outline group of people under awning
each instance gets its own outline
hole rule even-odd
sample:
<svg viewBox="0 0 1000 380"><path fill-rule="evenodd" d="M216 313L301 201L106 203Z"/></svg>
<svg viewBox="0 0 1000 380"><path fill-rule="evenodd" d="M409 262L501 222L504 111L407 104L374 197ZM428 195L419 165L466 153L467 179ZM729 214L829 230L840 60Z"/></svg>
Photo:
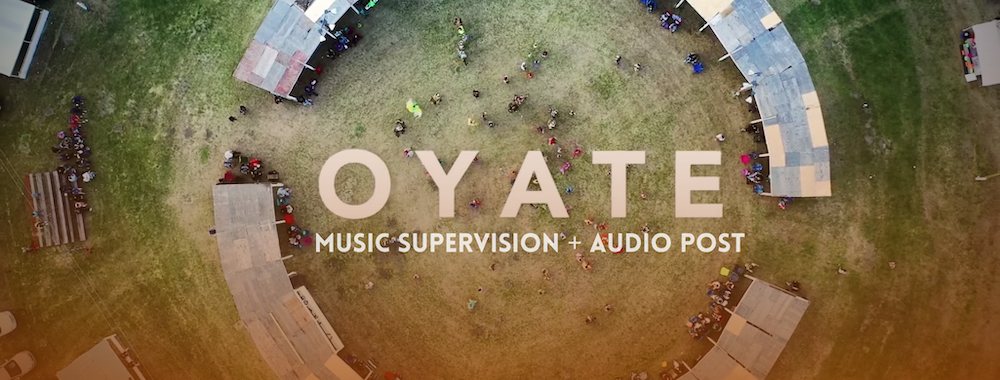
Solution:
<svg viewBox="0 0 1000 380"><path fill-rule="evenodd" d="M91 182L97 175L91 168L90 156L91 152L84 139L85 133L82 129L83 124L88 122L84 108L84 100L82 96L78 95L72 98L73 106L70 110L70 116L68 120L69 128L69 134L64 130L57 133L58 143L50 149L57 155L62 163L57 168L57 173L64 179L66 184L60 186L61 193L70 200L76 213L80 213L92 210L86 201L84 190L79 185L80 181L85 182Z"/></svg>

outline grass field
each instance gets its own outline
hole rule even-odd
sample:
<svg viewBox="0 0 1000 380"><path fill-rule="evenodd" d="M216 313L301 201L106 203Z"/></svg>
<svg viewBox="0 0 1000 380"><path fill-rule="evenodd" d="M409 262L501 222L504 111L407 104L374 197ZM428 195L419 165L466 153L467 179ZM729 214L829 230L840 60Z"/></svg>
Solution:
<svg viewBox="0 0 1000 380"><path fill-rule="evenodd" d="M681 11L686 26L676 34L665 33L634 1L561 3L538 1L476 2L383 0L364 21L362 45L326 65L315 106L274 105L266 94L232 78L232 71L271 2L257 0L239 4L206 0L172 3L132 0L92 2L87 12L59 2L28 81L0 80L0 144L15 179L0 181L6 227L0 230L0 310L13 310L21 322L17 332L0 339L0 359L29 348L39 358L38 379L53 374L104 336L116 333L131 345L153 379L274 379L241 326L220 269L215 241L205 232L213 224L210 187L221 174L222 152L230 148L257 155L295 189L296 219L316 232L563 232L589 241L594 233L582 219L608 220L612 232L637 232L646 222L654 232L747 232L744 254L593 256L594 272L583 272L571 253L522 255L319 255L299 252L285 264L302 275L351 352L411 379L616 378L641 369L657 373L660 361L697 356L682 319L704 308L703 284L723 265L753 260L760 264L759 277L776 283L797 278L813 304L768 379L974 379L999 370L995 313L1000 310L996 279L999 179L981 184L973 177L1000 171L1000 136L995 122L1000 89L964 85L956 52L960 29L993 17L1000 6L981 0L837 1L773 0L805 57L822 102L831 149L834 198L796 201L785 211L751 193L738 176L737 156L754 146L736 131L752 117L731 95L742 79L731 62L715 64L696 78L681 61L689 50L710 60L725 53L710 33L695 34L702 21L689 7ZM18 176L55 167L57 161L49 152L73 94L87 96L91 113L88 134L99 179L90 188L90 254L69 253L62 248L23 254L30 226ZM534 127L544 122L550 106L562 113L555 135L566 149L647 151L647 163L629 173L629 218L610 220L605 169L576 160L569 175L555 175L557 185L575 187L570 218L560 221L525 206L515 220L497 219L508 190L507 175L529 150L545 150L552 167L561 165ZM376 152L389 164L394 193L383 212L364 221L340 221L322 206L315 181L325 158L346 147ZM726 217L718 221L673 219L673 151L718 149L711 136L726 132L722 166L697 171L722 177L722 192L697 196L696 201L724 203ZM471 168L457 191L456 219L436 218L437 196L417 161L406 162L399 152L409 147L432 150L449 162L461 150L479 149L482 163ZM344 199L364 200L371 191L370 175L350 166L338 178ZM468 67L455 64L452 18L461 15L471 35ZM407 98L423 101L424 115L399 139L391 134L392 120L404 117ZM518 66L534 42L551 53L531 81L522 77ZM529 93L525 108L512 115L503 110L513 93ZM465 125L484 111L499 125L492 130ZM244 103L252 113L233 124L225 119ZM475 213L462 205L475 197L485 202ZM437 107L426 101L436 92L445 98ZM472 314L464 306L471 297L480 301ZM637 61L645 68L637 74L626 68ZM613 56L623 55L623 69L614 67ZM584 325L585 315L597 315L597 324ZM612 315L600 309L614 303Z"/></svg>

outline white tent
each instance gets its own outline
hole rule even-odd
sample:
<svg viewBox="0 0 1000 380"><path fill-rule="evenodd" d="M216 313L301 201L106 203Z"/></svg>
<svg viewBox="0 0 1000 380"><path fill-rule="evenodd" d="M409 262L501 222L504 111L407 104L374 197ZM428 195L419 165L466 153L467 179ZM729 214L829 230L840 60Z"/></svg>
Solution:
<svg viewBox="0 0 1000 380"><path fill-rule="evenodd" d="M26 78L43 30L50 12L36 7L20 0L0 0L0 73L9 77Z"/></svg>
<svg viewBox="0 0 1000 380"><path fill-rule="evenodd" d="M356 13L358 10L353 6L358 0L316 0L305 10L305 14L312 22L317 22L329 13L330 17L326 18L326 22L332 25L344 15L348 9L353 9Z"/></svg>
<svg viewBox="0 0 1000 380"><path fill-rule="evenodd" d="M975 47L977 52L978 63L975 70L980 73L982 78L982 86L990 86L1000 84L1000 21L992 20L991 21L973 26L972 28L975 36Z"/></svg>

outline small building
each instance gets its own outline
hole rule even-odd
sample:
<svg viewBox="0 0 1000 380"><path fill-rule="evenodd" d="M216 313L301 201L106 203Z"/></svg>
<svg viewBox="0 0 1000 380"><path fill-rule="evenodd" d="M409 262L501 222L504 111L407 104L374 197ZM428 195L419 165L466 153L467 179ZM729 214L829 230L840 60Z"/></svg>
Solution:
<svg viewBox="0 0 1000 380"><path fill-rule="evenodd" d="M982 78L982 87L1000 84L1000 20L992 20L971 27L962 31L962 41L960 48L963 61L965 80L970 83Z"/></svg>
<svg viewBox="0 0 1000 380"><path fill-rule="evenodd" d="M330 30L349 9L359 12L354 6L357 0L319 0L311 1L304 7L298 2L290 0L276 0L255 35L233 74L235 78L267 91L274 95L290 99L296 99L289 95L305 69L315 70L307 63L322 42L328 37L334 37Z"/></svg>
<svg viewBox="0 0 1000 380"><path fill-rule="evenodd" d="M21 0L0 0L0 74L23 79L27 77L29 69L41 38L42 33L47 22L49 12Z"/></svg>
<svg viewBox="0 0 1000 380"><path fill-rule="evenodd" d="M130 350L122 346L116 335L112 335L102 340L96 345L56 374L57 380L142 380L146 379L140 368L140 364L131 357Z"/></svg>

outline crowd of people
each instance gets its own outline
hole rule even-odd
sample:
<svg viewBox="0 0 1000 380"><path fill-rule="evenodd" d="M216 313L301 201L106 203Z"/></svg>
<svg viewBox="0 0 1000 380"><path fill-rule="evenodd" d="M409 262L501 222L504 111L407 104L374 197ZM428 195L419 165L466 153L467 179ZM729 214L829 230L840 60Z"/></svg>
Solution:
<svg viewBox="0 0 1000 380"><path fill-rule="evenodd" d="M696 315L691 317L686 323L688 329L688 333L695 339L699 339L712 331L720 329L722 324L726 319L724 312L729 303L732 293L735 288L735 282L738 278L735 280L731 279L723 283L717 280L713 280L708 283L708 289L707 296L712 300L709 304L709 312L700 312Z"/></svg>
<svg viewBox="0 0 1000 380"><path fill-rule="evenodd" d="M767 181L762 172L764 168L762 163L756 161L760 158L760 155L756 152L751 151L741 156L741 163L745 166L741 173L745 178L747 185L752 185L755 193L759 194L763 193L764 188L762 183Z"/></svg>
<svg viewBox="0 0 1000 380"><path fill-rule="evenodd" d="M353 28L349 27L342 28L330 31L333 38L333 46L326 51L325 58L333 60L352 47L356 46L362 38ZM309 106L313 105L313 97L319 95L316 91L316 87L318 83L318 79L312 78L303 89L302 94L293 96L294 100L299 104ZM283 103L286 97L279 95L274 95L273 99L275 104ZM323 70L322 67L309 67L318 75L322 74Z"/></svg>
<svg viewBox="0 0 1000 380"><path fill-rule="evenodd" d="M712 280L707 283L707 295L710 299L707 312L700 312L693 316L685 323L690 336L695 339L700 339L713 331L717 331L722 328L723 324L727 320L726 314L738 281L746 274L751 274L759 266L753 262L748 262L743 265L735 265L732 270L724 268L721 274L725 274L725 281Z"/></svg>
<svg viewBox="0 0 1000 380"><path fill-rule="evenodd" d="M331 32L334 39L334 46L329 49L328 50L325 57L329 59L334 59L342 53L352 47L357 45L361 38L361 36L348 26Z"/></svg>
<svg viewBox="0 0 1000 380"><path fill-rule="evenodd" d="M228 183L238 183L243 182L242 178L247 177L254 183L260 182L264 175L263 163L259 159L243 155L241 152L231 150L225 152L223 166L227 169L223 176L217 182L221 184ZM272 171L268 175L276 175L276 172Z"/></svg>
<svg viewBox="0 0 1000 380"><path fill-rule="evenodd" d="M84 190L80 183L89 183L95 179L96 173L92 170L90 161L91 149L86 144L83 126L87 122L83 96L77 95L71 99L73 107L69 110L70 115L67 121L69 126L68 131L64 130L57 133L58 143L50 149L58 156L61 163L56 169L61 178L65 179L65 185L60 185L60 192L66 197L70 199L76 213L81 213L92 210L87 202Z"/></svg>
<svg viewBox="0 0 1000 380"><path fill-rule="evenodd" d="M290 247L300 249L306 246L311 246L313 242L310 231L295 225L289 225L288 236L289 234L288 243ZM288 208L288 216L291 213L290 206Z"/></svg>
<svg viewBox="0 0 1000 380"><path fill-rule="evenodd" d="M752 186L753 192L759 195L765 192L765 184L769 182L768 176L764 171L763 157L754 150L745 154L741 155L740 160L743 165L742 174L745 178L746 184ZM751 135L755 143L764 143L763 131L760 122L754 122L741 129L741 132ZM783 210L787 208L788 204L792 202L794 198L787 196L782 196L777 203L779 208ZM750 112L755 112L756 110L751 103Z"/></svg>
<svg viewBox="0 0 1000 380"><path fill-rule="evenodd" d="M523 103L527 98L527 95L523 95L515 94L512 100L508 105L508 112L511 113L516 112ZM552 119L554 121L554 115Z"/></svg>
<svg viewBox="0 0 1000 380"><path fill-rule="evenodd" d="M672 32L676 32L680 26L682 22L682 18L678 15L669 11L664 11L660 17L660 21L662 28L666 29Z"/></svg>
<svg viewBox="0 0 1000 380"><path fill-rule="evenodd" d="M682 18L674 12L664 11L659 18L660 25L664 28L672 32L676 32L682 23ZM648 13L653 13L657 7L657 3L652 0L638 0L645 8Z"/></svg>
<svg viewBox="0 0 1000 380"><path fill-rule="evenodd" d="M465 50L465 44L470 40L470 36L466 34L464 26L461 18L454 18L454 24L456 27L459 36L459 40L457 44L457 50L459 58L464 65L468 65L468 56Z"/></svg>

